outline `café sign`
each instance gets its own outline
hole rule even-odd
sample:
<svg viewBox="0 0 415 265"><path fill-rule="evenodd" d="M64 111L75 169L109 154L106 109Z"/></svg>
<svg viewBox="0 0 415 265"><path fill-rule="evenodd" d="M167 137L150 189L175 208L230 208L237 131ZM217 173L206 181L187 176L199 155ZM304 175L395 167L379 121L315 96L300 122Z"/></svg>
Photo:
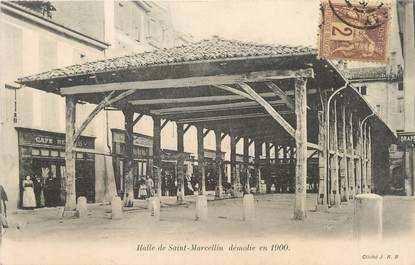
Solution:
<svg viewBox="0 0 415 265"><path fill-rule="evenodd" d="M402 133L398 133L398 138L401 143L407 145L415 144L415 132L404 132Z"/></svg>

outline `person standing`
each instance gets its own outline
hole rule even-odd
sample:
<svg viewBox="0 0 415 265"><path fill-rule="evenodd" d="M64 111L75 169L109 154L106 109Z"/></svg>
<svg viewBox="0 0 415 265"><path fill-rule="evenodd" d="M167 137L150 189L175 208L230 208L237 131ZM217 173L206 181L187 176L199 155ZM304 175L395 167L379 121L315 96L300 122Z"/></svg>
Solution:
<svg viewBox="0 0 415 265"><path fill-rule="evenodd" d="M147 196L150 197L154 196L154 182L151 177L148 177L147 180L146 184L147 188L147 194L148 192Z"/></svg>
<svg viewBox="0 0 415 265"><path fill-rule="evenodd" d="M5 190L1 184L0 185L0 241L1 243L1 238L3 234L3 228L8 228L7 215L7 208L8 198L6 193Z"/></svg>
<svg viewBox="0 0 415 265"><path fill-rule="evenodd" d="M39 176L35 175L35 177L33 180L35 197L36 199L36 203L37 207L44 207L44 202L43 189L43 185L42 181Z"/></svg>
<svg viewBox="0 0 415 265"><path fill-rule="evenodd" d="M26 178L23 182L22 185L24 190L23 195L23 208L28 209L32 209L36 207L36 200L33 188L34 185L32 179L31 181L30 176L26 176Z"/></svg>

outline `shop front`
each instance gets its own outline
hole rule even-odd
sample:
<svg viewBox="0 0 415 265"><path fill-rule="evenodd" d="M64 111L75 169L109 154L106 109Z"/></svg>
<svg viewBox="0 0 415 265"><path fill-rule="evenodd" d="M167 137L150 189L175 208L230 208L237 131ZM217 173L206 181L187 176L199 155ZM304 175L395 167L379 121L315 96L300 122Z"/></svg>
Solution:
<svg viewBox="0 0 415 265"><path fill-rule="evenodd" d="M134 158L133 171L133 176L134 198L138 198L139 183L142 178L152 177L152 157L153 153L152 149L153 141L152 137L134 132L134 143L133 154ZM125 135L124 130L116 129L111 129L112 133L112 146L113 162L117 192L120 197L123 197L125 181L124 177L126 174L124 165L126 156L125 139Z"/></svg>
<svg viewBox="0 0 415 265"><path fill-rule="evenodd" d="M65 134L25 128L16 128L18 135L19 163L19 187L20 193L19 198L19 207L23 207L23 198L24 188L23 182L28 176L33 183L33 188L36 200L36 208L45 207L63 206L65 202L65 184L64 180L65 172ZM76 197L82 196L86 197L88 202L95 202L95 157L94 153L95 145L95 137L89 137L81 136L77 143L77 147L85 151L76 153Z"/></svg>

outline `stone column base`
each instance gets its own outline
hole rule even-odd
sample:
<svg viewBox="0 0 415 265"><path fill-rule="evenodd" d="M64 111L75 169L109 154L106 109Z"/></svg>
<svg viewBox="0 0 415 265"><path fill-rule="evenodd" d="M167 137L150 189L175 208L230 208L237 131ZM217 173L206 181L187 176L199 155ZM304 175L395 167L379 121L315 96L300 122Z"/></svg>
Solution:
<svg viewBox="0 0 415 265"><path fill-rule="evenodd" d="M207 201L207 197L204 195L198 195L196 199L196 212L195 219L198 221L203 221L207 220L208 216L208 210Z"/></svg>
<svg viewBox="0 0 415 265"><path fill-rule="evenodd" d="M243 220L249 222L251 222L255 220L255 215L254 196L251 194L245 194L243 198Z"/></svg>

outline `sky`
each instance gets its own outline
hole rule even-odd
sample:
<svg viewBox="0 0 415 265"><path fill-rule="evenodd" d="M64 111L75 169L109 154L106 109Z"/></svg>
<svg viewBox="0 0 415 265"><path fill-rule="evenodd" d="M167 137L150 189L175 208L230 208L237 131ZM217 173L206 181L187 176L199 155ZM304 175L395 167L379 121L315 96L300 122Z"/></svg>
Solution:
<svg viewBox="0 0 415 265"><path fill-rule="evenodd" d="M320 17L319 0L240 0L192 1L174 1L170 3L174 26L178 30L182 32L189 33L197 40L208 38L214 35L229 39L235 39L267 44L299 45L316 47L317 41L318 26Z"/></svg>

